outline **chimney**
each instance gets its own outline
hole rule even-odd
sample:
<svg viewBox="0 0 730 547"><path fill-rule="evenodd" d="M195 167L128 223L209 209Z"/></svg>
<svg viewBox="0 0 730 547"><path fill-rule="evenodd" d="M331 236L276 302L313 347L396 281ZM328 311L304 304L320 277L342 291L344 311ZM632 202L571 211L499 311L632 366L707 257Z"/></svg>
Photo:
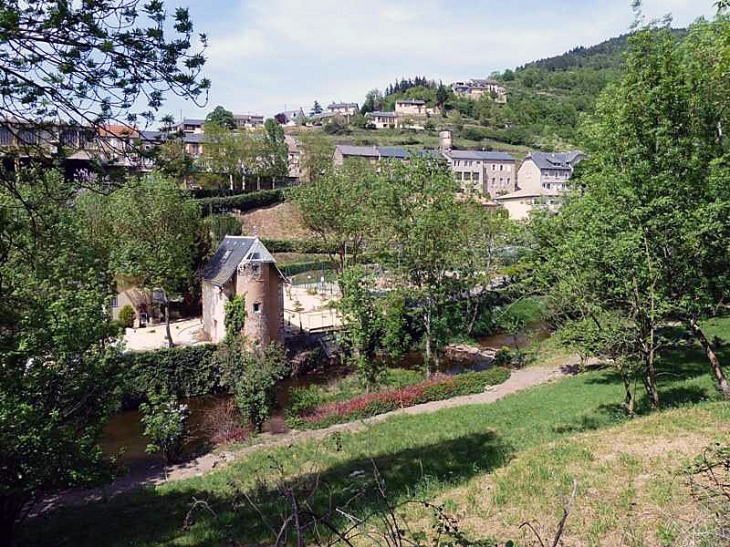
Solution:
<svg viewBox="0 0 730 547"><path fill-rule="evenodd" d="M439 132L439 148L442 153L450 151L452 147L452 134L451 130L443 130Z"/></svg>

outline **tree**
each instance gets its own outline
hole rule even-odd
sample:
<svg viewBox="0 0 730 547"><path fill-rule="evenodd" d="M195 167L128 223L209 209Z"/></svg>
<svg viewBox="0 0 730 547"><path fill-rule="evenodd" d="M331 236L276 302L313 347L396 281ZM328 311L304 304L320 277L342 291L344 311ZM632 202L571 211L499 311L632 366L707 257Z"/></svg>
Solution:
<svg viewBox="0 0 730 547"><path fill-rule="evenodd" d="M373 247L379 250L382 265L386 267L396 286L408 294L408 299L419 312L424 332L425 358L426 370L429 375L438 363L438 352L448 339L449 326L444 315L446 307L461 295L465 289L460 280L470 278L463 242L464 228L468 223L466 207L456 199L458 187L446 163L436 158L411 157L408 162L395 162L382 165L374 203L377 230L373 237Z"/></svg>
<svg viewBox="0 0 730 547"><path fill-rule="evenodd" d="M242 414L256 429L260 434L264 424L270 415L276 404L275 390L276 384L290 372L290 367L283 349L280 345L273 343L262 349L258 347L249 352L241 348L241 344L246 344L245 340L240 337L234 344L239 344L237 369L239 372L235 381L234 389L237 405Z"/></svg>
<svg viewBox="0 0 730 547"><path fill-rule="evenodd" d="M110 338L111 318L108 312L111 282L104 257L97 252L94 234L74 207L77 188L55 171L27 168L11 174L3 173L0 189L0 279L0 345L0 462L0 546L12 546L16 531L33 504L51 490L87 485L111 477L112 470L97 443L105 419L118 403L114 395L119 379L118 351Z"/></svg>
<svg viewBox="0 0 730 547"><path fill-rule="evenodd" d="M302 175L305 180L309 182L314 182L324 177L331 172L333 162L334 146L329 139L319 132L311 132L301 135L301 147L303 151L301 165Z"/></svg>
<svg viewBox="0 0 730 547"><path fill-rule="evenodd" d="M200 212L197 203L188 195L178 189L175 183L158 175L152 175L137 181L133 180L109 196L106 205L110 233L109 244L110 268L116 273L136 279L140 286L152 289L161 289L165 295L163 304L165 311L166 329L169 346L173 345L169 322L169 299L184 289L191 281L195 273L192 269L196 248L196 238L200 228Z"/></svg>
<svg viewBox="0 0 730 547"><path fill-rule="evenodd" d="M130 305L126 305L119 311L119 320L122 325L127 328L133 327L136 314L134 308Z"/></svg>
<svg viewBox="0 0 730 547"><path fill-rule="evenodd" d="M235 131L237 128L236 121L233 113L230 111L219 105L217 106L207 115L205 120L206 124L214 124L220 127Z"/></svg>
<svg viewBox="0 0 730 547"><path fill-rule="evenodd" d="M193 26L187 9L177 8L169 21L163 2L142 2L138 0L107 2L96 0L78 3L37 0L29 2L11 0L4 4L1 21L0 65L3 76L0 87L4 100L0 108L0 119L26 121L63 119L77 125L98 125L113 120L132 125L142 119L150 123L169 93L197 101L206 99L210 82L199 77L205 61L202 51L192 51ZM204 34L200 38L202 49L208 44ZM142 110L134 111L137 104Z"/></svg>
<svg viewBox="0 0 730 547"><path fill-rule="evenodd" d="M691 27L685 40L678 44L669 29L648 28L631 38L626 73L618 85L599 101L595 122L590 126L589 141L595 160L585 179L588 190L592 192L599 185L619 194L623 205L632 209L631 221L639 230L645 254L651 262L657 278L656 291L669 308L671 317L683 320L705 350L713 374L721 391L730 398L730 386L718 359L700 326L701 320L713 314L730 290L730 254L726 243L730 233L730 171L726 165L727 153L723 132L728 123L728 83L720 68L730 63L730 50L724 38L730 30L730 21L722 16L713 22L699 22Z"/></svg>
<svg viewBox="0 0 730 547"><path fill-rule="evenodd" d="M365 115L369 112L378 111L383 108L383 95L378 89L373 89L367 93L366 98L361 108L361 114Z"/></svg>
<svg viewBox="0 0 730 547"><path fill-rule="evenodd" d="M262 151L260 158L261 166L258 172L262 175L273 177L282 177L288 175L288 147L285 141L285 135L282 126L273 119L267 119L264 126L263 144Z"/></svg>
<svg viewBox="0 0 730 547"><path fill-rule="evenodd" d="M344 328L344 339L351 353L349 360L357 372L363 384L369 389L380 383L385 374L385 363L378 355L383 335L383 318L377 306L374 294L374 283L365 273L362 267L355 266L345 270L339 277L339 282L343 295L337 306Z"/></svg>
<svg viewBox="0 0 730 547"><path fill-rule="evenodd" d="M440 82L436 92L436 101L438 106L442 108L450 98L450 90L444 85Z"/></svg>
<svg viewBox="0 0 730 547"><path fill-rule="evenodd" d="M199 162L211 172L225 176L229 181L229 187L232 191L238 183L242 185L243 172L246 166L251 166L255 160L255 153L256 148L248 132L235 132L225 126L208 122L205 126L205 141L203 145L203 152Z"/></svg>
<svg viewBox="0 0 730 547"><path fill-rule="evenodd" d="M195 162L193 157L186 151L185 144L182 138L176 136L167 140L161 145L154 149L156 168L164 175L179 182L182 188L187 181L195 171Z"/></svg>
<svg viewBox="0 0 730 547"><path fill-rule="evenodd" d="M312 108L310 112L310 116L313 115L321 114L323 111L323 109L316 99L315 101Z"/></svg>
<svg viewBox="0 0 730 547"><path fill-rule="evenodd" d="M349 264L357 263L368 235L372 229L371 214L372 210L368 205L368 200L372 193L377 178L371 165L364 162L348 161L341 167L318 179L297 188L293 200L301 215L302 223L320 239L324 248L327 249L338 272L342 273Z"/></svg>

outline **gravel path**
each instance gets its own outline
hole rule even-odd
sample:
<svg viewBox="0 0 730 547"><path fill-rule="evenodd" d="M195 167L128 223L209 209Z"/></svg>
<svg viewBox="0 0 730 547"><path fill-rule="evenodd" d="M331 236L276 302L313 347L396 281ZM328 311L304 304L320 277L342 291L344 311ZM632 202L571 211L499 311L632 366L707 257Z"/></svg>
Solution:
<svg viewBox="0 0 730 547"><path fill-rule="evenodd" d="M130 469L129 473L117 480L109 486L87 490L77 490L65 492L40 502L32 513L37 514L63 506L74 506L110 498L123 492L142 487L159 485L170 482L201 476L254 452L271 447L289 446L299 442L322 439L335 432L357 432L397 415L412 415L435 412L442 409L468 405L487 404L492 403L506 396L530 387L536 386L570 373L564 368L544 368L532 367L512 372L508 380L481 393L432 402L401 409L356 422L335 425L327 428L309 431L295 431L285 434L274 435L264 434L257 439L261 441L257 444L232 451L224 451L206 454L185 463L166 467L160 464L152 464Z"/></svg>

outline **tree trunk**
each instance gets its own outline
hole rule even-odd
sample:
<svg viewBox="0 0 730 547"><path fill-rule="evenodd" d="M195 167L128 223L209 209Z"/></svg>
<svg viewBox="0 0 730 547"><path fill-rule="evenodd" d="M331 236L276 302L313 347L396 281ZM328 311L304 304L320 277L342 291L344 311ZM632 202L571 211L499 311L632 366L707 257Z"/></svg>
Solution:
<svg viewBox="0 0 730 547"><path fill-rule="evenodd" d="M233 191L234 191L234 181L233 174L229 174L229 178L230 190Z"/></svg>
<svg viewBox="0 0 730 547"><path fill-rule="evenodd" d="M430 378L431 374L432 357L431 338L431 316L430 311L426 311L424 315L425 339L425 349L424 362L426 370L426 374L427 378Z"/></svg>
<svg viewBox="0 0 730 547"><path fill-rule="evenodd" d="M166 330L166 334L168 341L168 347L172 348L174 345L173 340L171 334L170 322L169 313L169 303L166 299L164 306L165 316Z"/></svg>
<svg viewBox="0 0 730 547"><path fill-rule="evenodd" d="M629 376L624 372L620 370L620 375L622 379L624 386L626 395L624 404L627 414L631 417L635 416L634 403L634 398L631 389L631 384Z"/></svg>
<svg viewBox="0 0 730 547"><path fill-rule="evenodd" d="M706 336L696 321L692 318L689 322L690 328L694 335L703 347L713 373L717 382L719 390L725 398L730 398L730 386L718 358Z"/></svg>
<svg viewBox="0 0 730 547"><path fill-rule="evenodd" d="M645 357L644 383L646 390L648 399L652 410L658 410L660 405L657 381L656 370L654 364L654 352L652 349Z"/></svg>

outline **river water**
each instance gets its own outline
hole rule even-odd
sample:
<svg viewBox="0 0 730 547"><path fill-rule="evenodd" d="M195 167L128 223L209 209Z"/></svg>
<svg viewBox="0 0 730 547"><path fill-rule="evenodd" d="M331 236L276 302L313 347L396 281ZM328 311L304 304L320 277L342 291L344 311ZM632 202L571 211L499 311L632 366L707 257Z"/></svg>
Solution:
<svg viewBox="0 0 730 547"><path fill-rule="evenodd" d="M159 455L146 454L147 439L143 434L143 427L141 423L141 413L137 410L128 410L114 415L105 428L100 443L106 454L121 454L120 462L126 465L135 465L146 461L162 459ZM290 392L294 388L325 384L340 378L348 374L348 370L342 367L333 367L304 375L285 379L278 384L276 389L277 409L264 426L264 431L275 434L290 431L285 422L285 418ZM206 413L222 401L230 399L230 395L196 397L185 400L190 409L190 435L184 450L184 455L191 455L210 449L211 445L210 434L203 426ZM539 327L513 337L505 334L498 334L478 339L478 346L483 349L498 349L505 346L513 348L518 347L523 348L533 341L546 339L550 335L545 327ZM419 352L411 352L401 365L408 368L422 364L423 358ZM463 366L456 363L442 362L442 371L453 374L463 372Z"/></svg>

